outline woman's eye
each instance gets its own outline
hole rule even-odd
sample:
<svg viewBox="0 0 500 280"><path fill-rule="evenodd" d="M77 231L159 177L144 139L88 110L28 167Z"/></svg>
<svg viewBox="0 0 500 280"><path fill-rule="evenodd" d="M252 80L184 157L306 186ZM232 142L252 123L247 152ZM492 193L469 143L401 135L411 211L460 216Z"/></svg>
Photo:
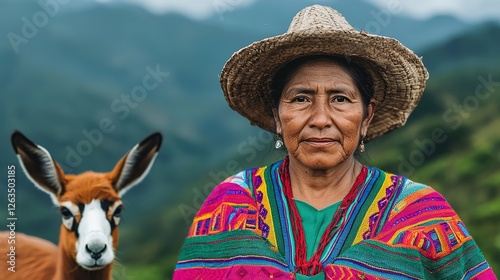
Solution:
<svg viewBox="0 0 500 280"><path fill-rule="evenodd" d="M64 219L68 219L73 217L72 213L71 212L68 208L64 207L61 207L60 211L62 216L63 216Z"/></svg>
<svg viewBox="0 0 500 280"><path fill-rule="evenodd" d="M344 103L342 102L350 101L346 98L348 97L342 96L337 96L333 98L333 102Z"/></svg>
<svg viewBox="0 0 500 280"><path fill-rule="evenodd" d="M292 102L298 102L300 103L308 101L306 100L308 99L304 96L296 96L298 97L294 97L292 100Z"/></svg>

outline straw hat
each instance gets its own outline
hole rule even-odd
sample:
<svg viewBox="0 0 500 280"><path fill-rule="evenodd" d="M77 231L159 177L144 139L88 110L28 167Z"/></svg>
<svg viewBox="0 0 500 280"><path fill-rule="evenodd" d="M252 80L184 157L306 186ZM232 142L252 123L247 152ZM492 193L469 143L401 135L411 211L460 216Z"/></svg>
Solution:
<svg viewBox="0 0 500 280"><path fill-rule="evenodd" d="M255 42L233 54L223 68L220 79L222 89L230 107L248 119L251 123L271 132L276 133L271 94L271 85L277 71L287 63L300 57L314 55L335 55L347 57L361 66L372 77L374 89L374 98L379 101L375 114L364 140L368 141L388 132L405 124L408 117L417 104L423 92L428 74L420 58L398 41L392 38L368 34L363 31L356 31L339 12L329 7L314 5L303 9L294 17L286 33Z"/></svg>

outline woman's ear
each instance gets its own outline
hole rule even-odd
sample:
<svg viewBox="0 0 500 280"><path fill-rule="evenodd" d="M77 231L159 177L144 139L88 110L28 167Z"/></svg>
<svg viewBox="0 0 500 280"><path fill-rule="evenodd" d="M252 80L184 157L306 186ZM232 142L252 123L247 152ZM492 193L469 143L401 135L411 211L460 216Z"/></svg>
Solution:
<svg viewBox="0 0 500 280"><path fill-rule="evenodd" d="M279 116L279 110L277 108L273 108L273 113L275 124L276 130L276 134L278 135L282 135L282 127L281 122Z"/></svg>
<svg viewBox="0 0 500 280"><path fill-rule="evenodd" d="M365 117L363 120L361 128L361 135L366 135L370 124L372 120L376 109L377 103L377 101L373 98L372 98L366 108L366 112Z"/></svg>

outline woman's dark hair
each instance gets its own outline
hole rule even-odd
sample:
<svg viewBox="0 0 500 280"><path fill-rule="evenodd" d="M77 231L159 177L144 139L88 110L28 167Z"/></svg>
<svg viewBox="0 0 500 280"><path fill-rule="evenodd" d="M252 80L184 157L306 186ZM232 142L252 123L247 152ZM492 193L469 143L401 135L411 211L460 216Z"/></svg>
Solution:
<svg viewBox="0 0 500 280"><path fill-rule="evenodd" d="M280 69L275 76L271 87L272 93L273 108L278 108L280 99L284 87L290 80L293 74L297 71L299 67L308 62L315 61L326 60L334 62L338 64L342 68L348 72L361 94L363 103L365 108L369 105L370 100L374 95L374 90L372 81L370 75L362 68L351 59L340 56L315 55L313 56L309 56L301 57L290 62Z"/></svg>

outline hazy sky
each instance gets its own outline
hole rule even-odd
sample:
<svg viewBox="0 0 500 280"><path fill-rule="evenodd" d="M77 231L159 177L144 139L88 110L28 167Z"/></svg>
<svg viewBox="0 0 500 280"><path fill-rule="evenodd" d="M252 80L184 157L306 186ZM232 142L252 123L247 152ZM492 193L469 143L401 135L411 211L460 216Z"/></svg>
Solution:
<svg viewBox="0 0 500 280"><path fill-rule="evenodd" d="M468 21L473 21L487 19L500 19L500 1L496 0L364 0L374 4L381 9L388 9L389 3L401 5L402 9L401 13L413 17L420 18L424 18L440 14L451 14L461 19ZM120 1L125 1L137 3L149 10L156 13L161 13L169 11L175 11L180 12L194 18L204 18L216 12L216 6L226 5L235 8L242 8L256 0L191 0L187 1L177 0L94 0L99 2ZM332 1L333 6L336 1ZM312 0L307 2L313 3Z"/></svg>
<svg viewBox="0 0 500 280"><path fill-rule="evenodd" d="M489 19L500 19L500 1L496 0L418 0L366 0L382 8L387 8L387 3L394 2L401 2L403 9L403 13L416 18L425 18L439 14L451 14L463 20L470 21Z"/></svg>

